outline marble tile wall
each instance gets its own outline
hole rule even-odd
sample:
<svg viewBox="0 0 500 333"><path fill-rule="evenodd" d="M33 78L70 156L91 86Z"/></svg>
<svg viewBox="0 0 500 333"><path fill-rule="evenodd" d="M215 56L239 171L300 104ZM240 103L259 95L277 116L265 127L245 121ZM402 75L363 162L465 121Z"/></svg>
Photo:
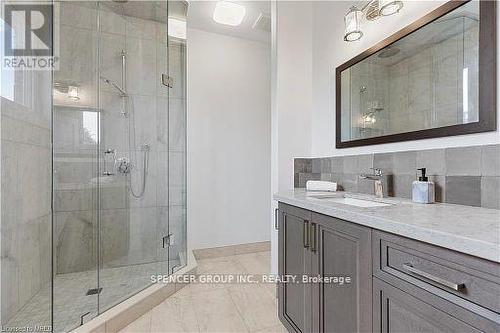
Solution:
<svg viewBox="0 0 500 333"><path fill-rule="evenodd" d="M458 25L463 26L463 31L429 47L424 44L418 53L410 54L404 48L398 56L381 59L376 57L354 65L346 75L350 75L350 82L342 89L352 89L343 106L343 115L352 122L344 125L342 134L345 139L370 137L419 130L425 128L433 128L478 121L478 31L479 27L477 21L466 19ZM363 124L362 114L371 110L375 105L383 109L375 113L376 123ZM463 105L463 85L467 77L468 106ZM424 38L417 35L412 38Z"/></svg>
<svg viewBox="0 0 500 333"><path fill-rule="evenodd" d="M323 158L297 158L294 162L294 183L296 188L304 188L307 180L324 180L337 182L344 190L349 191L369 194L373 194L373 182L359 178L359 173L370 173L372 167L382 168L385 175L385 180L387 195L406 198L411 198L411 186L417 175L417 168L425 167L431 181L436 183L436 201L489 208L500 209L500 145L479 146L439 149L373 154L331 157Z"/></svg>
<svg viewBox="0 0 500 333"><path fill-rule="evenodd" d="M43 96L50 96L50 73L37 73L31 72L20 75L15 71L13 86L29 86L34 89L19 90L15 89L14 95L6 94L6 86L2 87L1 109L1 224L0 228L1 242L0 270L1 274L1 315L0 322L3 327L36 294L42 290L50 290L51 266L51 180L50 102ZM40 321L38 325L50 325L50 322ZM50 304L47 306L39 311L50 311Z"/></svg>
<svg viewBox="0 0 500 333"><path fill-rule="evenodd" d="M416 130L423 128L439 127L477 121L478 114L477 95L478 86L477 82L478 64L477 50L478 46L478 25L476 21L464 20L464 31L416 54L394 65L389 68L389 80L390 84L389 107L391 114L389 127L397 132L402 132ZM468 98L467 115L462 102L463 74L464 68L468 69Z"/></svg>

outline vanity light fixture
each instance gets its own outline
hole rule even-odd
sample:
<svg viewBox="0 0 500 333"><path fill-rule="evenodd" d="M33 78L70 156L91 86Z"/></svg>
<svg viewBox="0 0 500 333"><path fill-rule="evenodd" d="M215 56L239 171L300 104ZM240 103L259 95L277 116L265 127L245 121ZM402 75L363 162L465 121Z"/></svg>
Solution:
<svg viewBox="0 0 500 333"><path fill-rule="evenodd" d="M347 13L344 18L345 28L344 40L348 42L359 40L363 36L363 32L361 31L360 22L362 18L363 12L355 6L352 6Z"/></svg>
<svg viewBox="0 0 500 333"><path fill-rule="evenodd" d="M55 81L53 84L53 89L58 92L58 93L67 95L67 98L73 101L79 101L80 99L79 93L80 91L79 86L76 82L72 81Z"/></svg>
<svg viewBox="0 0 500 333"><path fill-rule="evenodd" d="M241 24L246 14L246 10L245 6L236 3L225 1L217 1L213 15L213 20L218 23L225 25L233 26L237 26Z"/></svg>
<svg viewBox="0 0 500 333"><path fill-rule="evenodd" d="M358 9L355 5L351 7L344 17L345 28L344 41L350 42L359 40L363 35L361 27L361 21L363 18L369 21L374 21L381 17L388 16L398 13L403 6L403 1L399 0L371 0L362 9Z"/></svg>
<svg viewBox="0 0 500 333"><path fill-rule="evenodd" d="M382 16L389 16L395 14L399 12L403 6L403 2L398 0L379 0L379 15Z"/></svg>
<svg viewBox="0 0 500 333"><path fill-rule="evenodd" d="M77 101L80 100L79 94L78 91L78 87L76 86L68 86L68 98L73 101Z"/></svg>

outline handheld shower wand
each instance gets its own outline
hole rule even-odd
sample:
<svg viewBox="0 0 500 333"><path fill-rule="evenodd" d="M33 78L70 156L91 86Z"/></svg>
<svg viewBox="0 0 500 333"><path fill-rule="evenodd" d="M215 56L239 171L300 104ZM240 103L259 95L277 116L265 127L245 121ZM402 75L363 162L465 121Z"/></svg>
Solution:
<svg viewBox="0 0 500 333"><path fill-rule="evenodd" d="M135 144L135 115L133 101L133 97L126 92L126 54L125 50L121 50L120 55L122 62L122 69L121 78L122 82L121 86L112 80L104 76L100 76L100 79L105 83L117 91L122 100L122 108L121 113L123 117L128 118L128 125L126 127L128 142L128 149L130 152L130 159L125 157L117 159L115 157L115 162L117 165L118 172L128 175L129 188L132 196L137 199L143 197L146 187L146 182L149 166L149 160L150 146L146 143L142 144L140 150L143 156L142 167L142 175L140 188L138 193L135 192L132 182L132 177L134 161L137 164L137 150Z"/></svg>
<svg viewBox="0 0 500 333"><path fill-rule="evenodd" d="M128 97L128 94L115 82L103 76L100 76L101 80L107 84L112 87L119 92L120 97Z"/></svg>

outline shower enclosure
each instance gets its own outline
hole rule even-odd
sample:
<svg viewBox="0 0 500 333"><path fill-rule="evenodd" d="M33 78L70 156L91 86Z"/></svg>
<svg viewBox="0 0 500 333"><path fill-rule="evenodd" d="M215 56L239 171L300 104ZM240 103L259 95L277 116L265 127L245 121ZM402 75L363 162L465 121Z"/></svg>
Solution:
<svg viewBox="0 0 500 333"><path fill-rule="evenodd" d="M185 42L187 3L182 1L116 1L71 1L54 3L54 23L59 31L59 69L52 72L51 89L46 89L52 105L49 117L52 156L44 160L48 171L52 167L51 181L45 185L51 189L52 204L50 215L52 221L51 236L46 237L44 249L53 255L43 264L52 266L52 279L37 284L23 300L19 300L6 317L2 314L2 325L12 327L52 326L53 332L67 332L151 285L151 275L170 274L186 264L186 114L185 101L186 49ZM11 305L2 295L2 308ZM2 177L2 191L7 190Z"/></svg>

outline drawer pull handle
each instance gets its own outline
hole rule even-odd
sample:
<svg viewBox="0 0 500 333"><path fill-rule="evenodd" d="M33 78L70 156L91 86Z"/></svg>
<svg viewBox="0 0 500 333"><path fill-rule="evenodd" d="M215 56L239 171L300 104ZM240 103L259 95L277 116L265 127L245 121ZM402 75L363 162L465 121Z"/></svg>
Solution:
<svg viewBox="0 0 500 333"><path fill-rule="evenodd" d="M317 227L316 223L310 223L310 228L311 230L309 231L310 241L310 249L312 252L316 252L316 239Z"/></svg>
<svg viewBox="0 0 500 333"><path fill-rule="evenodd" d="M436 283L456 291L460 291L464 289L466 285L462 283L458 284L445 280L441 278L428 273L417 269L412 266L411 264L407 263L408 264L403 264L403 268L408 271L416 275L422 276L423 277Z"/></svg>
<svg viewBox="0 0 500 333"><path fill-rule="evenodd" d="M304 248L309 248L309 222L308 220L304 220L303 225L303 244Z"/></svg>

